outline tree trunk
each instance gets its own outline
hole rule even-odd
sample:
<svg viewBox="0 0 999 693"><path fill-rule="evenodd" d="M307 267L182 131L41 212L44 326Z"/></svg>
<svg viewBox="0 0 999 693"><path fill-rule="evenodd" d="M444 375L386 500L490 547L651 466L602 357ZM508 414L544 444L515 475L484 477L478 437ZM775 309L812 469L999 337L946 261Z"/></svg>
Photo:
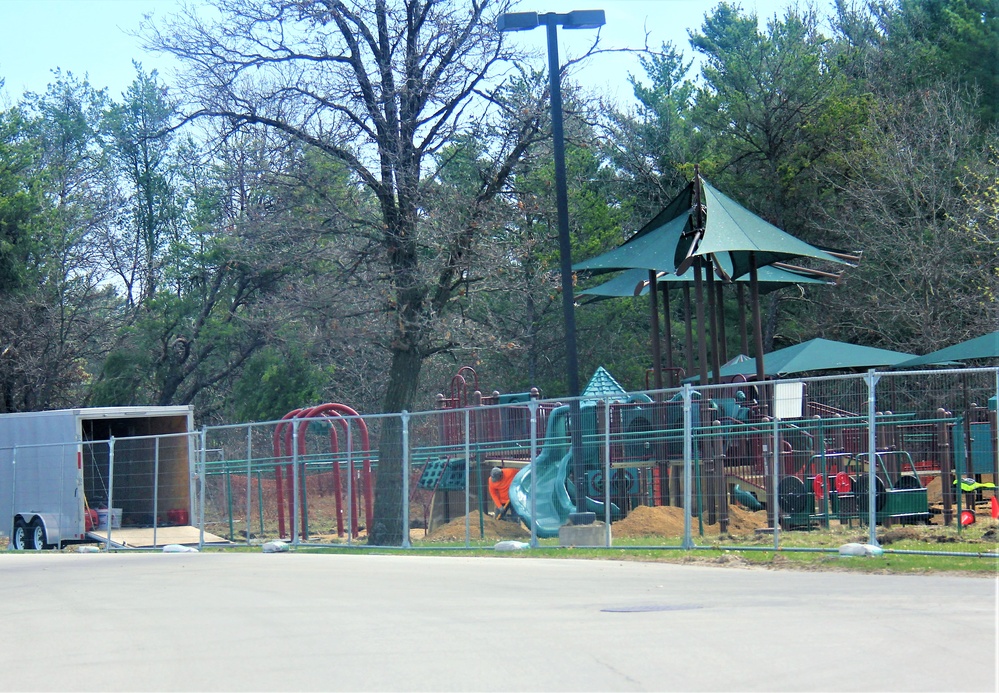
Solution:
<svg viewBox="0 0 999 693"><path fill-rule="evenodd" d="M401 417L393 416L383 420L379 443L375 501L373 517L373 527L368 528L368 544L381 546L401 546L403 538L403 519L406 509L402 490L403 470L402 425ZM416 348L403 348L393 347L391 364L383 408L383 412L401 412L410 408L416 395L423 359Z"/></svg>

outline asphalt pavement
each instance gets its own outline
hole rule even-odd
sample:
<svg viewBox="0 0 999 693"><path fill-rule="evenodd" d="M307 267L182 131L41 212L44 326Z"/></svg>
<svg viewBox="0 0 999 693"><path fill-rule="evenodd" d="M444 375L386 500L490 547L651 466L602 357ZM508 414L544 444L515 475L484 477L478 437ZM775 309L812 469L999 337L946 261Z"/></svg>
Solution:
<svg viewBox="0 0 999 693"><path fill-rule="evenodd" d="M790 571L596 560L263 553L87 554L45 552L34 554L1 553L3 636L0 651L0 690L207 691L997 691L997 580L947 575L914 576Z"/></svg>

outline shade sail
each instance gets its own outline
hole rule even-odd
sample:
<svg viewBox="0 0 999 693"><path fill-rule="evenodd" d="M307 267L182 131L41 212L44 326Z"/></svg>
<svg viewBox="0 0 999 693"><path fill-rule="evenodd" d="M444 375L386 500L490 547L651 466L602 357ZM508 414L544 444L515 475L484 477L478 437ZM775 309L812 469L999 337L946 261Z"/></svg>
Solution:
<svg viewBox="0 0 999 693"><path fill-rule="evenodd" d="M799 240L765 221L715 189L702 178L698 178L703 191L704 227L703 232L696 232L693 216L692 193L694 183L690 184L668 204L665 209L618 247L595 257L574 264L572 269L596 274L627 269L639 269L673 272L690 257L702 257L713 262L718 275L724 279L741 277L749 273L751 256L755 256L756 267L760 267L801 257L813 258L839 264L849 264L838 251L829 251Z"/></svg>
<svg viewBox="0 0 999 693"><path fill-rule="evenodd" d="M597 286L581 290L578 294L598 298L628 297L636 295L635 288L644 283L638 295L647 295L649 290L648 277L648 270L640 269L625 270L616 277ZM794 272L768 266L759 269L758 276L760 291L764 293L797 284L833 284L834 282L818 277L808 276ZM662 273L658 278L658 283L679 284L694 282L692 269L679 276L672 273ZM748 277L744 276L735 281L748 284Z"/></svg>
<svg viewBox="0 0 999 693"><path fill-rule="evenodd" d="M799 373L816 371L861 369L894 366L913 358L911 354L818 338L796 345L764 354L763 369L766 376L777 377ZM750 376L757 373L753 362L743 362L728 365L720 369L721 377L740 375Z"/></svg>
<svg viewBox="0 0 999 693"><path fill-rule="evenodd" d="M674 266L681 267L687 258L695 257L716 258L727 257L732 268L731 278L737 278L750 272L751 253L755 255L756 266L760 267L801 257L811 258L839 264L849 264L844 259L792 236L754 214L701 179L704 198L705 219L703 233L688 232L679 241L674 258Z"/></svg>
<svg viewBox="0 0 999 693"><path fill-rule="evenodd" d="M849 255L812 246L784 232L753 214L703 181L696 166L694 179L653 219L618 247L604 254L574 264L572 269L596 274L622 270L644 270L648 273L673 273L682 276L689 272L694 280L698 320L699 362L702 382L707 380L705 365L708 359L705 334L711 333L713 358L725 350L718 342L715 327L717 317L714 313L705 320L703 316L702 280L707 282L709 311L715 311L712 303L715 299L710 288L716 275L726 283L748 275L758 280L750 282L757 355L762 352L758 270L774 263L783 263L777 268L821 280L835 280L839 275L785 264L788 259L804 257L840 264L850 264L845 258L856 259ZM657 386L661 381L658 312L656 308L657 292L649 292L652 318L653 365ZM660 279L652 275L648 280L654 287ZM762 364L758 364L757 377L763 378ZM701 267L705 267L709 275L702 279Z"/></svg>
<svg viewBox="0 0 999 693"><path fill-rule="evenodd" d="M588 270L595 274L626 269L640 269L672 272L675 267L674 260L675 250L683 232L689 223L689 215L681 215L646 231L647 225L627 242L605 253L573 265L573 270Z"/></svg>
<svg viewBox="0 0 999 693"><path fill-rule="evenodd" d="M956 362L979 359L999 359L999 330L970 340L965 341L898 364L898 367L906 368L912 366L928 365L932 364L943 365Z"/></svg>

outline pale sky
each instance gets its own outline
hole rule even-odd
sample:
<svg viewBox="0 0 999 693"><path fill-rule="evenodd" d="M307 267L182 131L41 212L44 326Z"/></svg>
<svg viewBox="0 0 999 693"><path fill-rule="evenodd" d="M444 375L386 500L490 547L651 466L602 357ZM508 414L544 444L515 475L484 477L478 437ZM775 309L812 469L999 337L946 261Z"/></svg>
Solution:
<svg viewBox="0 0 999 693"><path fill-rule="evenodd" d="M157 68L168 85L173 65L165 56L143 52L128 31L135 31L146 14L161 18L176 11L178 0L0 0L0 76L5 82L0 105L14 101L25 91L42 92L51 80L51 70L57 67L81 77L87 74L93 87L107 87L112 97L118 98L135 76L131 61L139 60L147 71ZM705 13L718 3L712 0L521 0L518 11L565 12L575 9L604 8L607 22L601 33L605 47L641 47L648 27L651 48L670 40L692 58L686 30L701 27ZM585 68L591 85L613 96L628 98L631 90L626 81L627 73L642 73L635 56L600 56ZM762 22L782 12L796 0L740 0L742 8L756 11ZM560 36L560 58L580 52L594 32L587 30L561 31ZM543 28L514 35L516 40L543 50L546 41ZM818 0L819 7L829 7L832 0Z"/></svg>

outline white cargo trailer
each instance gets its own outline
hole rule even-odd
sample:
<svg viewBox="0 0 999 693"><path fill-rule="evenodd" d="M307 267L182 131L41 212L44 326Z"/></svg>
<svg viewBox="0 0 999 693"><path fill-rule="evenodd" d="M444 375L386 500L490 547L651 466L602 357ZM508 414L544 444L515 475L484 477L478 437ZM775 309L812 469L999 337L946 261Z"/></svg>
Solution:
<svg viewBox="0 0 999 693"><path fill-rule="evenodd" d="M190 525L194 504L194 461L193 408L189 406L164 406L156 407L117 407L73 409L0 415L0 520L6 524L0 531L10 534L13 548L58 548L68 543L88 541L113 541L115 531L124 536L131 530L161 527L167 535L171 529Z"/></svg>

